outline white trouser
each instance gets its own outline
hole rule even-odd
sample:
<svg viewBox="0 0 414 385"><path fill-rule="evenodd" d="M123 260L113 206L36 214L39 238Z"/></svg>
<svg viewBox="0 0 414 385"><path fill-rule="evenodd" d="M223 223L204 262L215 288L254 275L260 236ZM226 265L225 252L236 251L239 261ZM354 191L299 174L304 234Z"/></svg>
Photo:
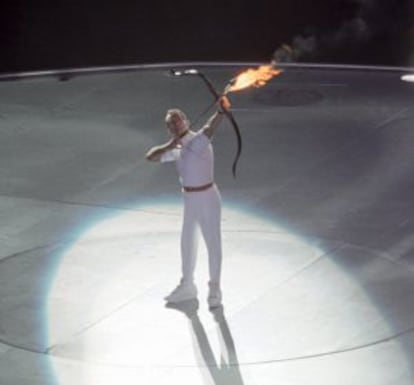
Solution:
<svg viewBox="0 0 414 385"><path fill-rule="evenodd" d="M222 255L221 238L221 197L217 188L214 184L212 187L204 191L196 192L183 192L184 202L184 211L181 238L182 273L184 281L192 282L194 278L194 272L196 264L198 241L198 226L202 234L208 251L210 282L220 283Z"/></svg>

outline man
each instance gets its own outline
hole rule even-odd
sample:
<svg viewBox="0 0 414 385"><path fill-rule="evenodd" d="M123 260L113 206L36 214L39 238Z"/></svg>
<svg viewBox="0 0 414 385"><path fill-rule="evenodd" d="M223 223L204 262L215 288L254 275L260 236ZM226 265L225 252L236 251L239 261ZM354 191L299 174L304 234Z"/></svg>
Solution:
<svg viewBox="0 0 414 385"><path fill-rule="evenodd" d="M168 303L176 303L197 297L197 289L194 283L194 272L196 263L197 243L197 227L200 228L207 248L209 260L209 286L208 303L210 308L221 306L222 296L220 281L222 257L221 238L221 200L219 191L214 182L214 157L211 139L216 129L222 120L224 109L230 108L230 102L224 97L219 100L219 108L199 131L195 132L190 129L190 124L185 114L179 109L168 109L165 119L168 130L172 138L164 144L151 148L146 155L147 160L162 162L175 161L181 184L184 201L184 211L181 238L181 251L182 277L178 286L165 298Z"/></svg>

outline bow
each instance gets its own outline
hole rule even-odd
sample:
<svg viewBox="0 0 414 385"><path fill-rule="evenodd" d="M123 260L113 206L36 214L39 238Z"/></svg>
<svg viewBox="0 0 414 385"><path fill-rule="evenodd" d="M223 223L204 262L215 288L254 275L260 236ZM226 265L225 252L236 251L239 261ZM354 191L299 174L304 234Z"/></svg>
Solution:
<svg viewBox="0 0 414 385"><path fill-rule="evenodd" d="M231 111L225 108L222 109L224 113L231 123L235 132L237 140L237 150L232 166L232 171L233 177L236 177L236 172L237 164L241 154L242 148L242 139L239 127ZM206 75L202 73L195 69L189 69L183 71L171 70L172 75L176 76L191 75L199 76L200 79L204 82L208 89L214 97L217 102L225 93L223 95L218 92L215 88L212 83Z"/></svg>

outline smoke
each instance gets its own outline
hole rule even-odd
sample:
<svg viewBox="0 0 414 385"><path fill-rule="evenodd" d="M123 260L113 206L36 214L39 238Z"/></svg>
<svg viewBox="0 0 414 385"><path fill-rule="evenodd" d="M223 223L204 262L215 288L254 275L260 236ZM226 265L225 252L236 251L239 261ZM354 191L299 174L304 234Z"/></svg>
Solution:
<svg viewBox="0 0 414 385"><path fill-rule="evenodd" d="M284 44L275 51L273 55L273 61L277 63L284 62L293 62L298 61L304 56L309 57L313 57L318 47L318 40L316 36L297 35L293 39L291 45Z"/></svg>
<svg viewBox="0 0 414 385"><path fill-rule="evenodd" d="M292 62L311 59L318 59L326 57L332 57L340 53L344 55L347 53L352 54L361 50L379 35L387 33L391 34L400 29L405 27L409 28L407 21L409 20L409 0L335 0L334 8L346 15L337 23L338 27L322 28L317 28L313 26L307 27L304 32L295 36L289 44L285 44L274 51L273 62Z"/></svg>

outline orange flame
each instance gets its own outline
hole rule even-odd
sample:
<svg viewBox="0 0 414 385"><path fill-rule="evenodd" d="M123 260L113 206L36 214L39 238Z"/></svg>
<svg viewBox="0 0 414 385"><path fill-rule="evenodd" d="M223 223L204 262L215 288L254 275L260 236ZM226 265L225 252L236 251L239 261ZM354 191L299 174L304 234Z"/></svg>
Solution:
<svg viewBox="0 0 414 385"><path fill-rule="evenodd" d="M271 79L275 76L280 74L283 70L276 69L271 65L263 65L255 69L248 69L240 74L235 78L231 81L230 85L226 88L226 92L232 92L241 90L252 86L256 87L260 87L264 85Z"/></svg>

